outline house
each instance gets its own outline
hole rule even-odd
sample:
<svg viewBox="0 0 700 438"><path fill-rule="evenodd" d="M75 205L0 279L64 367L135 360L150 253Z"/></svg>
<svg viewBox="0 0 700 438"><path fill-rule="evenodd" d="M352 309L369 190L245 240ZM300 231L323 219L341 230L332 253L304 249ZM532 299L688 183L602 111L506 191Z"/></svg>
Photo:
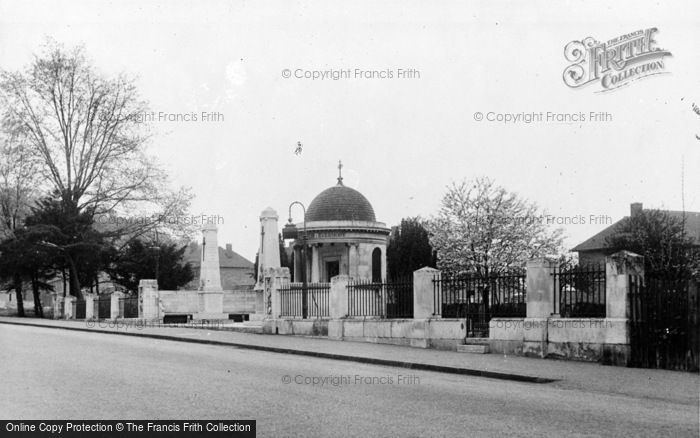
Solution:
<svg viewBox="0 0 700 438"><path fill-rule="evenodd" d="M218 247L221 285L224 290L233 290L251 288L255 285L254 272L255 272L253 263L234 251L231 244L226 244L226 249ZM200 243L192 242L187 248L183 257L184 261L190 263L195 277L192 281L182 289L195 290L199 289L200 283L200 271L202 248Z"/></svg>
<svg viewBox="0 0 700 438"><path fill-rule="evenodd" d="M604 262L605 256L610 254L614 250L607 245L608 238L616 234L618 229L625 225L630 218L642 213L644 211L642 203L631 203L630 216L626 216L575 247L571 251L578 252L579 258L579 263L583 264ZM678 218L679 220L685 218L685 228L689 238L700 248L700 212L688 212L665 210L660 210L670 216Z"/></svg>

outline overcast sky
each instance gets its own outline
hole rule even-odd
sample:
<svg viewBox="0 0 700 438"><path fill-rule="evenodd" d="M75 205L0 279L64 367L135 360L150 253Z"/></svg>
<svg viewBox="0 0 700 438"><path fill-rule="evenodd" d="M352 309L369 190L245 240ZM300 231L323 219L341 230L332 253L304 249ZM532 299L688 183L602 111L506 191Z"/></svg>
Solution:
<svg viewBox="0 0 700 438"><path fill-rule="evenodd" d="M68 46L83 43L97 68L108 75L123 71L138 76L137 85L155 112L198 115L197 122L153 122L156 135L149 149L171 172L173 185L191 186L196 196L192 213L223 216L224 224L219 226L219 244L232 243L235 250L253 261L259 238L259 213L269 205L278 211L283 226L291 200L309 204L315 195L336 182L338 159L343 160L345 183L361 191L372 202L378 220L393 226L406 216L429 216L437 211L441 197L450 182L485 175L559 216L609 215L614 221L629 213L630 202L643 202L645 207L682 209L681 164L685 158L685 208L700 212L700 118L692 114L691 103L700 103L700 2L613 2L543 1L425 2L159 1L0 1L0 68L17 69L29 63L47 35ZM588 37L602 41L656 26L656 45L673 53L664 59L666 74L654 75L608 93L598 93L600 84L574 89L565 86L561 74L570 63L563 57L565 44ZM475 120L475 113L584 113L587 122L501 123ZM326 70L392 71L393 78L305 79L294 76ZM570 248L606 226L587 224L564 226ZM201 112L221 112L224 121L202 122ZM589 122L590 112L609 112L612 121ZM420 76L398 78L398 69L416 69ZM298 140L304 145L301 155L293 153ZM287 68L293 77L282 77Z"/></svg>

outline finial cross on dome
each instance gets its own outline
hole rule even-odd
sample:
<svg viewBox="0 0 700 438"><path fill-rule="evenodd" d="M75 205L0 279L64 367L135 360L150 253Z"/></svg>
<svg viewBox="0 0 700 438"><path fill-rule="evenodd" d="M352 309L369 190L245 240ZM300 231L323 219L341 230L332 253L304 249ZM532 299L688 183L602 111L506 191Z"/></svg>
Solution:
<svg viewBox="0 0 700 438"><path fill-rule="evenodd" d="M339 170L338 183L339 185L343 185L342 180L343 180L342 175L342 170L343 164L342 166L342 161L339 160L338 169Z"/></svg>

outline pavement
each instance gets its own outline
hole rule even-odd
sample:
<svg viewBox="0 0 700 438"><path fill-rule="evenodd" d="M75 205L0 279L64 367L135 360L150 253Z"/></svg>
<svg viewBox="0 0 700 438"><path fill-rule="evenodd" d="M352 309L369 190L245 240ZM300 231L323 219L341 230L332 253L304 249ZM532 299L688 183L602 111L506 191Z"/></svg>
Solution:
<svg viewBox="0 0 700 438"><path fill-rule="evenodd" d="M0 317L0 327L4 324L42 327L46 328L149 338L181 342L215 345L295 355L421 370L541 384L568 390L576 390L604 394L611 394L699 406L700 374L687 372L606 366L595 363L532 358L495 354L474 354L391 345L329 340L325 338L246 333L238 330L249 331L251 324L243 324L212 327L205 325L176 326L154 325L136 325L136 321L74 321Z"/></svg>

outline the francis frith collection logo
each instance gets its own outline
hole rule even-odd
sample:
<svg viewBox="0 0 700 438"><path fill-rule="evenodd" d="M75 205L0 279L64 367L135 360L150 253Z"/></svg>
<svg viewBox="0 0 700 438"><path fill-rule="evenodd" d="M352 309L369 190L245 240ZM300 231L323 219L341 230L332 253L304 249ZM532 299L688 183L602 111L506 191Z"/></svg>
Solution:
<svg viewBox="0 0 700 438"><path fill-rule="evenodd" d="M672 56L670 52L657 46L655 39L657 28L650 28L622 35L604 42L600 42L591 37L586 38L580 41L576 40L572 41L565 46L565 57L571 64L564 70L563 79L566 85L572 88L576 88L599 82L601 89L596 92L612 91L644 77L666 73L664 60L664 56Z"/></svg>

